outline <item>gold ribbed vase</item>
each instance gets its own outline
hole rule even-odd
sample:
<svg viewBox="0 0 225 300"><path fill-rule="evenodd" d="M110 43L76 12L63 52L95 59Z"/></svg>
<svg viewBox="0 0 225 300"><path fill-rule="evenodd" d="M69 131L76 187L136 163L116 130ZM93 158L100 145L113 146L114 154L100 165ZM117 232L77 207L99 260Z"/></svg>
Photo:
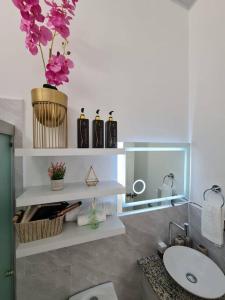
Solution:
<svg viewBox="0 0 225 300"><path fill-rule="evenodd" d="M57 90L48 88L36 88L31 91L32 98L33 114L33 148L67 148L68 144L67 112L67 104L68 100L67 95Z"/></svg>

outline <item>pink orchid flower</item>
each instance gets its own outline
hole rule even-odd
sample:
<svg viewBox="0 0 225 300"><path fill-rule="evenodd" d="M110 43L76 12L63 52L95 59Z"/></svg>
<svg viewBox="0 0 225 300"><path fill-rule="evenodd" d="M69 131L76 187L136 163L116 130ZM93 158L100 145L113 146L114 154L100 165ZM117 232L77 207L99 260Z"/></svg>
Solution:
<svg viewBox="0 0 225 300"><path fill-rule="evenodd" d="M42 46L47 46L48 42L52 41L50 50L49 51L49 55L47 67L43 56L42 54L43 65L45 69L45 75L48 83L53 84L57 86L65 82L69 82L68 76L70 72L69 69L73 68L73 62L66 56L70 54L66 49L68 43L67 39L71 33L69 28L71 19L74 14L78 0L44 0L45 4L50 8L45 15L43 15L40 0L12 0L13 4L19 9L21 16L21 22L20 27L21 31L25 32L25 46L33 56L38 53L39 49L42 50ZM54 41L53 32L58 34L65 40L63 43L63 55L59 53L56 55L51 54Z"/></svg>
<svg viewBox="0 0 225 300"><path fill-rule="evenodd" d="M42 45L46 46L48 42L52 40L52 33L46 26L42 26L40 27L39 36L39 40Z"/></svg>
<svg viewBox="0 0 225 300"><path fill-rule="evenodd" d="M49 84L53 84L57 86L63 84L63 82L69 82L68 76L66 75L69 75L69 69L73 68L74 66L73 62L69 59L65 57L65 56L58 53L58 55L52 55L46 67L46 77Z"/></svg>
<svg viewBox="0 0 225 300"><path fill-rule="evenodd" d="M48 17L47 15L48 21L48 26L53 30L59 33L64 39L68 38L68 37L70 34L69 28L71 17L66 14L61 8L57 8L53 7L50 10Z"/></svg>

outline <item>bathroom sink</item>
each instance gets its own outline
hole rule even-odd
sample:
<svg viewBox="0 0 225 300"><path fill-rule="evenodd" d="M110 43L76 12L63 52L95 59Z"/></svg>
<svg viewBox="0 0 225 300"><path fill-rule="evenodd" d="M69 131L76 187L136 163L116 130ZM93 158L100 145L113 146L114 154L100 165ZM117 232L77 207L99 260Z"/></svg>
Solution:
<svg viewBox="0 0 225 300"><path fill-rule="evenodd" d="M207 299L215 299L220 297L225 294L225 277L223 273L217 265L209 258L203 254L196 250L187 247L181 246L174 246L167 249L164 254L163 258L164 264L168 272L173 279L186 290L195 295Z"/></svg>

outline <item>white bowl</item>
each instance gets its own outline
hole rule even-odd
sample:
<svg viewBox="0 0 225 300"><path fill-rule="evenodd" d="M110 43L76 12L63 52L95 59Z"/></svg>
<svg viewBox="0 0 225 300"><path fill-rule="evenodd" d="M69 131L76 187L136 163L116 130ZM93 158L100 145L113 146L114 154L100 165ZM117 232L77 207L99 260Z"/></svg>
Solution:
<svg viewBox="0 0 225 300"><path fill-rule="evenodd" d="M225 278L224 274L218 266L209 258L203 254L196 250L187 247L179 246L174 246L167 249L164 254L163 258L164 264L168 272L173 279L186 290L193 294L206 299L215 299L221 297L225 294Z"/></svg>

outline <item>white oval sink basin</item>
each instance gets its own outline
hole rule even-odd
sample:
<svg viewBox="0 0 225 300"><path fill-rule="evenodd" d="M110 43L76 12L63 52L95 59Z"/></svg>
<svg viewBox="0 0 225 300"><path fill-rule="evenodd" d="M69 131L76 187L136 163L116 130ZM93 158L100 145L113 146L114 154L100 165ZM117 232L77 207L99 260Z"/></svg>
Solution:
<svg viewBox="0 0 225 300"><path fill-rule="evenodd" d="M167 249L164 254L163 258L164 264L168 272L173 279L186 290L195 295L203 298L210 299L215 299L221 297L225 294L225 275L217 265L209 258L203 254L196 250L187 247L181 246L174 246Z"/></svg>

